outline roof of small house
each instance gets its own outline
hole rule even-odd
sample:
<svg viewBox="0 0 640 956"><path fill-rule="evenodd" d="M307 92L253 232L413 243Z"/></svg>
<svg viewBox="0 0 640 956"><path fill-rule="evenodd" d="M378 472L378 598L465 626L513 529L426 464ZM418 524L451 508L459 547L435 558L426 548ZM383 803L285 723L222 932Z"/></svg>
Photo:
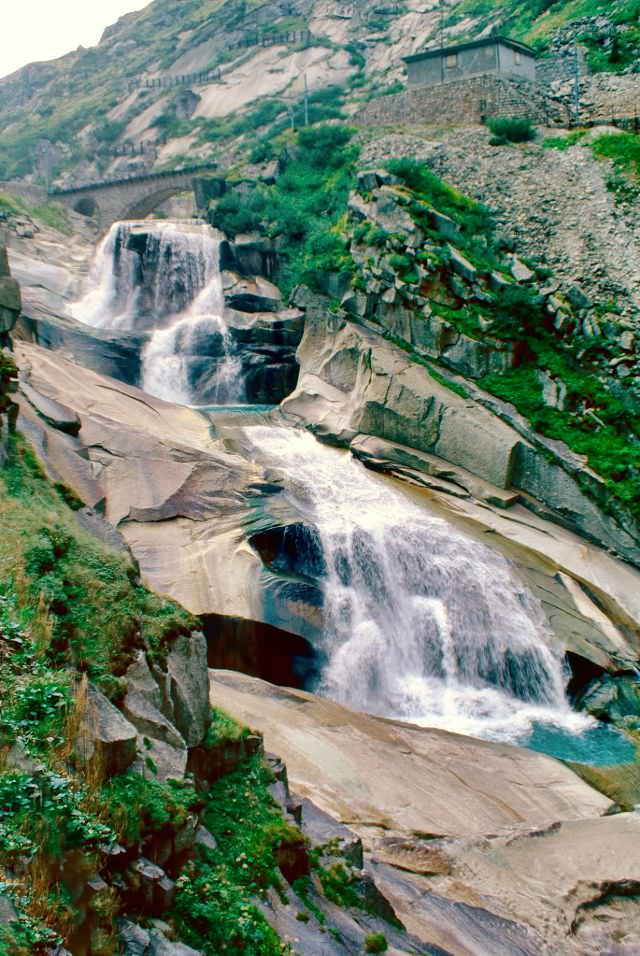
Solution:
<svg viewBox="0 0 640 956"><path fill-rule="evenodd" d="M480 39L446 47L431 48L421 52L403 58L405 62L410 62L449 55L471 49L500 44L509 47L530 57L536 58L536 53L533 48L523 43L501 35L492 35Z"/></svg>

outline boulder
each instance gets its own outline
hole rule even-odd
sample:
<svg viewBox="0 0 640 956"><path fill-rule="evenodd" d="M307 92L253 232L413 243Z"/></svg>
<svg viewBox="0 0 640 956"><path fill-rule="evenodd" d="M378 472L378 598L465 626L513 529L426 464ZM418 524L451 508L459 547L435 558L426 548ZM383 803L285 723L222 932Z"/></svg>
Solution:
<svg viewBox="0 0 640 956"><path fill-rule="evenodd" d="M202 742L210 721L207 645L204 635L200 632L195 632L189 636L181 635L172 644L167 663L168 687L168 703L170 700L173 722L190 748Z"/></svg>
<svg viewBox="0 0 640 956"><path fill-rule="evenodd" d="M148 956L203 956L202 952L198 951L183 943L170 940L162 933L155 929L150 930L150 943Z"/></svg>
<svg viewBox="0 0 640 956"><path fill-rule="evenodd" d="M140 857L132 866L130 883L131 885L129 907L147 916L161 916L167 913L171 906L175 895L175 883L171 880L163 869L144 857Z"/></svg>
<svg viewBox="0 0 640 956"><path fill-rule="evenodd" d="M535 272L528 267L518 258L514 255L511 265L511 272L515 280L519 282L526 283L531 282L535 277Z"/></svg>
<svg viewBox="0 0 640 956"><path fill-rule="evenodd" d="M477 278L478 272L476 268L457 248L448 243L448 249L450 257L451 266L454 272L462 278L469 282L473 282Z"/></svg>
<svg viewBox="0 0 640 956"><path fill-rule="evenodd" d="M433 227L438 233L451 240L455 240L459 234L459 228L457 223L449 217L435 210L431 210L431 219Z"/></svg>
<svg viewBox="0 0 640 956"><path fill-rule="evenodd" d="M599 719L614 723L622 722L627 718L640 718L640 682L635 675L606 675L593 681L578 698L578 706Z"/></svg>
<svg viewBox="0 0 640 956"><path fill-rule="evenodd" d="M136 757L136 729L110 701L94 685L87 685L86 701L80 727L76 739L76 758L80 764L86 765L96 759L103 774L108 777L124 772L131 766Z"/></svg>
<svg viewBox="0 0 640 956"><path fill-rule="evenodd" d="M21 307L21 300L20 287L17 281L10 276L0 277L0 307L19 314Z"/></svg>
<svg viewBox="0 0 640 956"><path fill-rule="evenodd" d="M125 715L141 735L159 740L176 748L186 749L184 739L172 723L150 702L146 696L140 693L129 693L125 698L122 709Z"/></svg>
<svg viewBox="0 0 640 956"><path fill-rule="evenodd" d="M119 919L117 925L120 942L123 948L124 956L148 956L149 952L150 937L149 932L138 925L126 919Z"/></svg>
<svg viewBox="0 0 640 956"><path fill-rule="evenodd" d="M164 782L171 780L183 780L187 771L188 753L186 747L182 746L177 747L160 740L144 735L140 735L137 741L140 758L135 767L148 779Z"/></svg>
<svg viewBox="0 0 640 956"><path fill-rule="evenodd" d="M226 305L241 312L276 312L282 305L281 294L278 288L266 279L258 276L253 279L247 279L230 272L223 272L222 278Z"/></svg>
<svg viewBox="0 0 640 956"><path fill-rule="evenodd" d="M440 422L439 437L433 448L436 455L503 489L510 488L514 453L520 443L518 436L510 429L497 420L489 420L478 406L470 402L463 406L445 408Z"/></svg>

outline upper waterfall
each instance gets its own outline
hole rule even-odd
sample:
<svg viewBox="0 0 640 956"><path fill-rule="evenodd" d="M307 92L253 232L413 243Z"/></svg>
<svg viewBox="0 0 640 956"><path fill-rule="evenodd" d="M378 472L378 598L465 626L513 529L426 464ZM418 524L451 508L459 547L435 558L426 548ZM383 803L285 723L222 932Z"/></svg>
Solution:
<svg viewBox="0 0 640 956"><path fill-rule="evenodd" d="M98 247L84 296L70 307L73 317L90 326L124 332L151 332L142 354L141 387L152 395L176 403L189 404L195 401L198 380L209 375L212 363L215 369L213 382L208 382L208 393L213 401L220 404L242 402L244 395L241 360L235 352L224 316L224 300L220 267L220 241L208 224L187 221L146 221L114 223Z"/></svg>
<svg viewBox="0 0 640 956"><path fill-rule="evenodd" d="M349 455L323 445L306 432L290 428L254 427L244 429L258 459L281 470L287 493L310 526L316 529L324 556L324 666L319 691L352 708L481 737L515 741L524 738L539 721L572 729L585 727L589 720L572 712L564 692L563 662L546 624L542 607L507 559L416 504L412 497L373 475Z"/></svg>

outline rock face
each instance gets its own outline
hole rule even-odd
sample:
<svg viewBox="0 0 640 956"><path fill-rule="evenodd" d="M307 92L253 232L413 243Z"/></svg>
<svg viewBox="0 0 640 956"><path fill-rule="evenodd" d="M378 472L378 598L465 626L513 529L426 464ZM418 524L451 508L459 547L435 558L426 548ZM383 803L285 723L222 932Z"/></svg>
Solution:
<svg viewBox="0 0 640 956"><path fill-rule="evenodd" d="M309 424L319 436L346 445L359 434L372 435L435 455L504 490L515 489L524 492L562 524L615 551L633 564L640 565L640 544L633 529L625 530L614 517L605 517L572 476L589 469L566 449L558 449L558 443L540 443L515 413L501 416L498 402L475 400L484 394L472 387L468 400L448 388L404 352L362 326L332 316L308 315L305 333L298 352L302 370L296 390L282 403L285 412ZM508 419L519 425L517 429L508 423ZM555 455L556 463L547 460Z"/></svg>
<svg viewBox="0 0 640 956"><path fill-rule="evenodd" d="M66 408L57 416L27 389L20 399L20 425L53 481L61 481L97 512L92 527L104 520L116 529L139 563L144 580L159 592L173 597L194 613L238 618L238 627L211 628L210 645L218 633L233 644L219 660L236 667L236 661L269 661L269 668L258 673L289 683L293 656L306 674L313 668L313 646L322 628L322 598L318 583L274 567L268 555L298 549L297 528L309 544L294 503L275 495L280 489L243 446L242 422L265 423L265 418L219 413L213 418L218 439L211 438L211 419L191 409L168 404L75 365L58 354L21 344L17 351L28 388ZM490 533L492 545L503 548L523 571L538 597L562 646L607 671L637 658L634 622L640 621L640 589L637 572L518 504L515 494L444 461L440 456L393 443L377 448L357 430L364 417L360 388L376 376L376 394L400 404L385 411L377 400L367 412L374 425L389 425L391 435L400 434L410 409L420 409L437 445L439 434L430 414L438 401L453 400L461 414L467 414L466 402L433 381L375 336L379 352L368 353L368 338L352 324L343 332L345 348L331 351L325 338L317 340L318 377L305 372L291 404L327 434L353 440L354 451L367 462L425 487L444 515L465 521L476 535ZM183 768L184 752L166 751L167 767ZM81 422L76 436L55 426L77 419ZM172 746L159 730L151 736L165 746ZM501 460L485 462L494 477ZM174 717L153 701L155 708L173 723ZM328 385L321 376L329 376L344 390ZM424 394L425 383L435 389L432 397ZM263 622L273 628L253 627L252 622ZM478 419L491 414L479 407ZM278 664L284 654L288 670Z"/></svg>
<svg viewBox="0 0 640 956"><path fill-rule="evenodd" d="M550 758L526 750L354 713L331 701L300 691L285 690L235 672L211 671L211 699L241 721L262 731L267 749L280 754L287 765L291 786L295 791L314 800L326 812L361 833L406 835L416 833L461 837L486 833L495 829L523 823L534 825L564 818L596 818L607 810L611 802L582 782L571 771ZM403 799L398 801L398 781L402 781Z"/></svg>
<svg viewBox="0 0 640 956"><path fill-rule="evenodd" d="M137 658L125 674L127 692L122 705L123 712L137 732L139 752L153 760L154 772L158 779L182 778L187 767L188 750L202 744L210 719L206 642L203 633L194 633L188 637L184 635L178 637L170 647L165 670L151 663L144 651L140 651Z"/></svg>
<svg viewBox="0 0 640 956"><path fill-rule="evenodd" d="M107 777L124 772L132 765L136 757L136 730L117 708L96 688L89 684L86 694L86 706L76 741L76 756L84 766L96 760L101 772Z"/></svg>
<svg viewBox="0 0 640 956"><path fill-rule="evenodd" d="M211 671L212 699L239 719L263 730L267 748L274 748L286 759L291 787L360 835L376 883L408 930L429 946L462 956L556 956L587 956L607 952L631 956L640 936L640 917L636 902L627 895L640 877L637 850L640 835L639 813L604 816L610 803L556 761L535 753L350 712L336 704L298 691L287 691L235 673ZM624 937L631 947L615 949L615 941Z"/></svg>
<svg viewBox="0 0 640 956"><path fill-rule="evenodd" d="M27 435L53 481L62 481L119 530L139 560L145 580L160 593L171 595L196 614L222 610L248 618L261 618L260 559L244 545L245 527L252 523L264 476L260 468L223 449L222 442L211 439L209 419L191 409L162 402L125 385L87 371L56 354L21 344L18 349L23 374L40 395L70 407L79 417L82 426L77 436L66 434L45 421L24 395L21 404L20 429Z"/></svg>
<svg viewBox="0 0 640 956"><path fill-rule="evenodd" d="M3 236L0 232L0 345L8 345L8 335L13 330L21 310L21 297L20 288L17 281L11 276L6 245L3 242Z"/></svg>

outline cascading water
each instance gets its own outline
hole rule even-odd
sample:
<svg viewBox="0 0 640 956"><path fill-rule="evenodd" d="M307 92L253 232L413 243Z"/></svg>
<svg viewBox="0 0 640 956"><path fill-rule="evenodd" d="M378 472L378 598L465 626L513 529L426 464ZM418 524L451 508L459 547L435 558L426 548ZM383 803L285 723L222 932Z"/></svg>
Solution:
<svg viewBox="0 0 640 956"><path fill-rule="evenodd" d="M215 404L230 404L243 401L242 361L234 349L229 329L224 320L224 305L220 265L219 241L209 226L203 223L166 221L143 221L139 223L116 222L99 246L89 280L87 294L70 308L74 318L90 326L117 331L152 331L142 354L141 388L154 396L177 403L190 404L194 399L193 378L210 357L212 339L218 339L219 358L213 383L208 386L208 393Z"/></svg>
<svg viewBox="0 0 640 956"><path fill-rule="evenodd" d="M327 568L323 580L326 656L319 692L355 709L491 739L521 741L536 723L551 723L572 731L586 728L590 720L571 711L565 696L561 655L554 649L541 606L523 583L509 561L438 517L429 514L408 495L370 473L349 455L319 444L309 433L290 428L257 426L243 430L260 461L281 469L287 494L318 535Z"/></svg>

